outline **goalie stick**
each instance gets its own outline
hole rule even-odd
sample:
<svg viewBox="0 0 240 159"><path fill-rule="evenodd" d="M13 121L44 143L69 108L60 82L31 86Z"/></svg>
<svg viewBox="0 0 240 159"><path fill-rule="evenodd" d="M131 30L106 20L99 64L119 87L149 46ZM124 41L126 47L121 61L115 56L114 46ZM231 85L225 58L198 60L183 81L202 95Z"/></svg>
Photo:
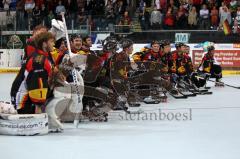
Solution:
<svg viewBox="0 0 240 159"><path fill-rule="evenodd" d="M70 44L68 33L68 30L67 29L65 17L63 11L61 14L64 26L66 37L67 45L69 52L70 58L72 54ZM76 126L77 129L79 123L79 119L81 110L80 111L81 107L77 107L75 106L74 108L70 108L70 109L73 113L77 113L76 114L74 121L74 125ZM73 77L73 80L77 87L78 82L77 79L76 69L73 69L72 73ZM77 91L77 93L78 99L77 97L78 101L77 102L81 104L82 104L81 97L79 92L77 88L78 93ZM72 105L73 107L73 104Z"/></svg>

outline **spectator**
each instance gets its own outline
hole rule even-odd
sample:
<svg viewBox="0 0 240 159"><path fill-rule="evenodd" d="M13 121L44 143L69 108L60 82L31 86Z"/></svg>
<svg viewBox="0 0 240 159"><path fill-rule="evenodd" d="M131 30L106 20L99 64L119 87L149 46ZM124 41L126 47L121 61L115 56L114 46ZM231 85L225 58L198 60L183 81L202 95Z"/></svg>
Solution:
<svg viewBox="0 0 240 159"><path fill-rule="evenodd" d="M172 9L173 8L169 7L165 17L164 20L164 25L165 29L174 29L174 19L175 21L173 14L172 13Z"/></svg>
<svg viewBox="0 0 240 159"><path fill-rule="evenodd" d="M84 8L81 8L81 9L78 15L77 20L77 25L86 25L86 20L87 18L85 13Z"/></svg>
<svg viewBox="0 0 240 159"><path fill-rule="evenodd" d="M5 10L9 10L9 7L11 3L11 0L3 0L4 11Z"/></svg>
<svg viewBox="0 0 240 159"><path fill-rule="evenodd" d="M191 11L193 6L194 7L195 7L196 10L196 8L193 4L193 1L192 0L188 0L187 4L187 8L185 8L186 10ZM197 13L197 10L196 11Z"/></svg>
<svg viewBox="0 0 240 159"><path fill-rule="evenodd" d="M209 27L209 9L208 11L207 7L205 3L202 7L202 9L200 11L200 28L203 29L207 29L208 31Z"/></svg>
<svg viewBox="0 0 240 159"><path fill-rule="evenodd" d="M20 0L17 2L16 11L16 15L17 25L17 29L20 29L21 30L25 28L24 24L25 24L24 14L24 10L25 0Z"/></svg>
<svg viewBox="0 0 240 159"><path fill-rule="evenodd" d="M212 8L210 16L211 16L211 28L215 30L217 29L219 23L218 16L219 14L216 6L212 6L214 7Z"/></svg>
<svg viewBox="0 0 240 159"><path fill-rule="evenodd" d="M36 7L33 9L33 28L38 25L41 24L42 20L41 19L41 12L38 6L34 6Z"/></svg>
<svg viewBox="0 0 240 159"><path fill-rule="evenodd" d="M6 13L6 18L7 22L6 20L7 30L13 30L14 26L14 18L15 20L14 16L12 16L10 11L9 9Z"/></svg>
<svg viewBox="0 0 240 159"><path fill-rule="evenodd" d="M219 16L220 18L223 11L223 8L227 6L224 4L226 3L222 2L220 7L219 8Z"/></svg>
<svg viewBox="0 0 240 159"><path fill-rule="evenodd" d="M178 10L178 8L175 4L174 0L170 0L169 3L168 9L170 6L172 9L172 13L173 15L177 14Z"/></svg>
<svg viewBox="0 0 240 159"><path fill-rule="evenodd" d="M65 7L69 15L69 17L70 21L74 20L74 26L77 26L77 20L76 22L78 11L78 7L77 0L67 0L66 4L65 2Z"/></svg>
<svg viewBox="0 0 240 159"><path fill-rule="evenodd" d="M150 23L150 15L148 11L143 11L139 13L139 19L142 31L143 30L148 30L150 25L149 21Z"/></svg>
<svg viewBox="0 0 240 159"><path fill-rule="evenodd" d="M132 22L130 17L129 16L127 11L125 11L123 16L120 20L119 25L124 25L119 27L122 28L123 28L123 32L127 33L130 32L130 27L132 26L130 26Z"/></svg>
<svg viewBox="0 0 240 159"><path fill-rule="evenodd" d="M238 22L239 26L240 24L240 6L238 6L236 14L236 18L235 18Z"/></svg>
<svg viewBox="0 0 240 159"><path fill-rule="evenodd" d="M234 22L233 29L233 33L236 34L240 34L240 23L239 25L237 19L235 19Z"/></svg>
<svg viewBox="0 0 240 159"><path fill-rule="evenodd" d="M35 7L35 3L34 0L25 0L25 8L26 12L29 12L27 13L32 12L33 8Z"/></svg>
<svg viewBox="0 0 240 159"><path fill-rule="evenodd" d="M197 14L196 7L192 7L192 8L189 13L188 18L188 24L191 30L192 29L196 29L197 27Z"/></svg>
<svg viewBox="0 0 240 159"><path fill-rule="evenodd" d="M141 0L139 4L139 9L140 13L143 13L144 12L146 7L146 2L145 4L144 0Z"/></svg>
<svg viewBox="0 0 240 159"><path fill-rule="evenodd" d="M32 16L32 12L35 6L35 4L34 0L25 0L25 7L24 5L26 13L25 16L25 22L26 24L24 25L28 26L28 28L29 30L31 26Z"/></svg>
<svg viewBox="0 0 240 159"><path fill-rule="evenodd" d="M127 11L125 11L123 16L119 23L119 25L131 25L131 18L129 16Z"/></svg>
<svg viewBox="0 0 240 159"><path fill-rule="evenodd" d="M230 5L230 10L232 17L235 17L236 16L237 6L237 1L235 0L231 0Z"/></svg>
<svg viewBox="0 0 240 159"><path fill-rule="evenodd" d="M47 19L47 25L49 29L51 27L51 23L52 19L56 18L55 17L52 10L50 10L47 17L48 21Z"/></svg>
<svg viewBox="0 0 240 159"><path fill-rule="evenodd" d="M219 23L218 16L219 14L216 6L214 6L211 11L211 15L210 13L211 19L211 28L215 30L216 28L217 30L218 24Z"/></svg>
<svg viewBox="0 0 240 159"><path fill-rule="evenodd" d="M112 8L113 10L113 5L111 0L108 0L107 3L107 5L105 7L105 15L107 15L107 13L111 12Z"/></svg>
<svg viewBox="0 0 240 159"><path fill-rule="evenodd" d="M222 27L225 20L227 19L230 26L231 24L231 14L227 7L223 7L223 12L221 13L220 22L219 26Z"/></svg>
<svg viewBox="0 0 240 159"><path fill-rule="evenodd" d="M152 11L150 20L151 26L151 27L153 30L157 30L161 29L162 21L162 16L161 12L157 9L157 6L155 6L153 11Z"/></svg>
<svg viewBox="0 0 240 159"><path fill-rule="evenodd" d="M63 12L66 13L66 10L64 5L63 5L61 0L58 2L58 6L56 7L56 11L55 11L57 15L60 15L62 11Z"/></svg>
<svg viewBox="0 0 240 159"><path fill-rule="evenodd" d="M125 7L124 9L123 2L122 1L118 1L116 6L115 7L115 8L116 22L119 23L121 15L123 15L124 11L125 13Z"/></svg>
<svg viewBox="0 0 240 159"><path fill-rule="evenodd" d="M92 1L93 0L87 0L84 7L87 15L92 15L94 5Z"/></svg>
<svg viewBox="0 0 240 159"><path fill-rule="evenodd" d="M41 15L41 19L44 25L47 25L48 21L47 23L48 19L47 16L48 18L48 11L44 3L42 4L41 5L41 11L40 9Z"/></svg>
<svg viewBox="0 0 240 159"><path fill-rule="evenodd" d="M106 22L108 30L113 31L114 31L115 18L114 9L112 8L109 10L108 11L105 16L106 16Z"/></svg>
<svg viewBox="0 0 240 159"><path fill-rule="evenodd" d="M123 6L123 2L122 1L118 1L118 2L116 6L116 10L117 14L122 15L123 15L125 11L125 7Z"/></svg>
<svg viewBox="0 0 240 159"><path fill-rule="evenodd" d="M179 8L178 12L176 16L176 18L177 22L176 20L177 27L178 29L182 29L187 28L187 24L188 20L185 14L186 12L182 4Z"/></svg>
<svg viewBox="0 0 240 159"><path fill-rule="evenodd" d="M159 12L161 8L160 1L161 0L155 0L155 5L158 11L159 9Z"/></svg>

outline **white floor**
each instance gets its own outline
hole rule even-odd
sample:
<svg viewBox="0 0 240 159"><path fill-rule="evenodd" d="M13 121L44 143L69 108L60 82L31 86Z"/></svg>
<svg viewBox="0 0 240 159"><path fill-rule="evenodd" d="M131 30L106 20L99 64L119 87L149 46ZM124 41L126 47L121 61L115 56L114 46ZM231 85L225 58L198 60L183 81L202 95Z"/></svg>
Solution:
<svg viewBox="0 0 240 159"><path fill-rule="evenodd" d="M182 100L177 100L170 97L167 103L156 105L142 105L144 112L141 116L125 116L125 113L115 112L111 113L109 122L103 123L92 123L86 122L80 124L78 130L71 124L65 124L66 129L62 134L50 134L46 136L34 136L30 137L10 136L0 136L0 158L3 159L67 159L104 159L124 159L128 158L147 159L157 158L161 159L240 159L240 106L239 102L240 96L240 90L229 88L218 88L212 87L213 95L198 96ZM9 92L11 84L15 74L0 74L0 100L9 100ZM159 115L159 111L166 114L171 118L171 114L183 114L187 115L186 120L177 121L176 118L172 121L166 120L159 120L157 116L157 120L150 120L151 113ZM224 82L240 86L240 76L224 77Z"/></svg>

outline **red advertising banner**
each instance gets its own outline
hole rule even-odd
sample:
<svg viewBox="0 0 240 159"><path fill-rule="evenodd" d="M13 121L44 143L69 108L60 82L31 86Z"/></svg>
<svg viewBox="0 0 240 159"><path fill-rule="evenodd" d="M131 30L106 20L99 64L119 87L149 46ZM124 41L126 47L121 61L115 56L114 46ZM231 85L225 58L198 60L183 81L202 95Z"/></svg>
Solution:
<svg viewBox="0 0 240 159"><path fill-rule="evenodd" d="M240 50L215 50L215 57L216 59L223 68L234 67L236 67L240 68ZM192 50L192 52L193 62L194 66L198 67L199 66L202 59L203 53L203 51L201 50Z"/></svg>

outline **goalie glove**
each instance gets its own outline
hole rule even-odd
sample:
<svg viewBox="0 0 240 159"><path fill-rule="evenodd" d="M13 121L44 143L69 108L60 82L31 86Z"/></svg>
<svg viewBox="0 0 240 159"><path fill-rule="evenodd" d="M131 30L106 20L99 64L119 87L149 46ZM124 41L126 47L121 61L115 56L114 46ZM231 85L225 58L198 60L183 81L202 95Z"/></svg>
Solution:
<svg viewBox="0 0 240 159"><path fill-rule="evenodd" d="M54 34L56 39L56 41L64 37L65 37L65 31L63 22L59 20L54 19L53 18L51 22L52 28L51 26L50 32Z"/></svg>

